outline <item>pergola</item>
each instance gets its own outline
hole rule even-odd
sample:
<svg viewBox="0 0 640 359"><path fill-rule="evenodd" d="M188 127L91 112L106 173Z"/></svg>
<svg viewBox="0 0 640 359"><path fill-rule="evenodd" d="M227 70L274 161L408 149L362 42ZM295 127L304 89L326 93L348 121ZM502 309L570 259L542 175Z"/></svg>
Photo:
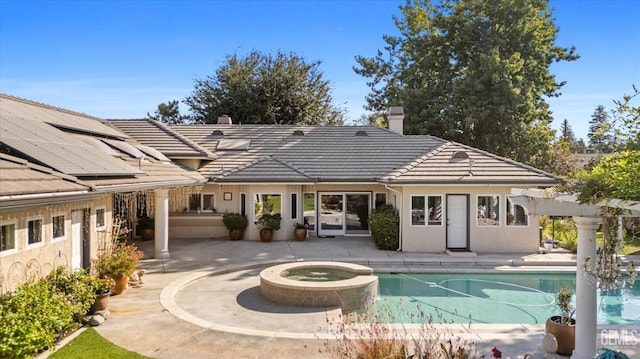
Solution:
<svg viewBox="0 0 640 359"><path fill-rule="evenodd" d="M579 266L585 262L585 258L591 258L590 265L592 271L596 254L596 232L602 220L601 215L604 206L621 208L627 210L631 216L640 216L640 202L632 202L613 199L601 204L580 204L574 194L559 194L537 189L513 189L511 199L514 204L520 205L527 209L531 215L570 216L574 219L577 229L577 262ZM596 355L597 321L597 287L583 275L576 275L576 298L575 313L577 318L576 327L575 349L571 358L582 359L591 359Z"/></svg>

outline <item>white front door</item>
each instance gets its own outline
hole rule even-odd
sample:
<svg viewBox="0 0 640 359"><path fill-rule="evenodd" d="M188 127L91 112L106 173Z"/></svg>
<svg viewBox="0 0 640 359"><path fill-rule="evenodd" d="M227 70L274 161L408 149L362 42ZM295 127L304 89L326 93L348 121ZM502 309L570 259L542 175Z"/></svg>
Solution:
<svg viewBox="0 0 640 359"><path fill-rule="evenodd" d="M72 223L71 226L72 243L71 264L71 269L73 270L82 268L83 242L83 210L75 210L77 211L72 211L71 216Z"/></svg>
<svg viewBox="0 0 640 359"><path fill-rule="evenodd" d="M447 195L447 249L462 250L468 250L468 195Z"/></svg>

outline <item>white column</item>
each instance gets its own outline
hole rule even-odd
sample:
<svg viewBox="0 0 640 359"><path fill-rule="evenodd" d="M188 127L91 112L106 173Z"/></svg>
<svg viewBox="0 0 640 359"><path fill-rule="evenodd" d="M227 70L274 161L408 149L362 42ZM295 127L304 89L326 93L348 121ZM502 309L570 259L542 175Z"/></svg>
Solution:
<svg viewBox="0 0 640 359"><path fill-rule="evenodd" d="M168 189L160 189L154 191L155 197L155 225L154 229L155 235L155 245L154 258L160 259L161 258L169 258L170 256L168 245L168 210L169 206L168 193Z"/></svg>
<svg viewBox="0 0 640 359"><path fill-rule="evenodd" d="M571 358L574 359L590 359L594 358L596 354L597 332L597 284L593 281L585 277L582 268L584 257L591 257L591 270L596 259L596 232L599 226L601 219L598 217L585 217L573 216L577 229L577 262L576 285L576 310L575 314L576 322L576 328L575 349Z"/></svg>

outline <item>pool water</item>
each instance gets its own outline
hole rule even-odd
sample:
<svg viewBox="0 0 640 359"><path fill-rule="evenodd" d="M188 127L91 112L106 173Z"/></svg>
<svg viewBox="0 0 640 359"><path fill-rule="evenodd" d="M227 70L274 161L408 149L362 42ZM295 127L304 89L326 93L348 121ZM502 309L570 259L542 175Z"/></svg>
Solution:
<svg viewBox="0 0 640 359"><path fill-rule="evenodd" d="M355 273L333 268L302 268L298 269L292 269L287 271L284 275L285 278L298 281L319 282L337 281L354 278L356 275Z"/></svg>
<svg viewBox="0 0 640 359"><path fill-rule="evenodd" d="M390 323L424 323L429 317L436 323L543 324L550 316L559 314L555 300L557 289L566 288L575 292L576 273L515 273L461 274L399 274L378 274L380 291L378 301L366 311L369 317L379 321ZM633 286L606 293L598 292L598 324L640 324L640 279Z"/></svg>

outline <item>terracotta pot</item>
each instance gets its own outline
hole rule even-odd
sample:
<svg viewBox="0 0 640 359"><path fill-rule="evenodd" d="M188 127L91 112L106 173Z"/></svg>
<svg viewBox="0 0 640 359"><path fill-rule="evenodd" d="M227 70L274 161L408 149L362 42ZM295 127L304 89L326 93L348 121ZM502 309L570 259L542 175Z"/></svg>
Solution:
<svg viewBox="0 0 640 359"><path fill-rule="evenodd" d="M243 236L244 232L245 231L240 229L236 229L234 230L229 230L229 237L231 241L241 240Z"/></svg>
<svg viewBox="0 0 640 359"><path fill-rule="evenodd" d="M273 236L273 231L272 229L268 229L264 228L266 229L260 229L260 238L262 242L269 242L272 240Z"/></svg>
<svg viewBox="0 0 640 359"><path fill-rule="evenodd" d="M294 230L294 239L298 241L303 241L306 239L307 235L307 229L305 228L297 228L295 229Z"/></svg>
<svg viewBox="0 0 640 359"><path fill-rule="evenodd" d="M154 229L148 228L144 229L143 228L140 234L142 240L145 241L149 241L154 239Z"/></svg>
<svg viewBox="0 0 640 359"><path fill-rule="evenodd" d="M90 314L93 314L99 311L107 309L108 306L111 293L106 293L102 294L98 294L90 310Z"/></svg>
<svg viewBox="0 0 640 359"><path fill-rule="evenodd" d="M111 293L112 295L116 295L120 294L127 288L128 282L128 275L122 274L118 275L110 275L110 276L114 281L115 283L113 288L112 289Z"/></svg>
<svg viewBox="0 0 640 359"><path fill-rule="evenodd" d="M561 324L560 320L560 316L552 316L546 321L545 328L545 333L554 335L558 344L557 353L563 355L571 355L575 347L575 320L571 318L571 325Z"/></svg>

